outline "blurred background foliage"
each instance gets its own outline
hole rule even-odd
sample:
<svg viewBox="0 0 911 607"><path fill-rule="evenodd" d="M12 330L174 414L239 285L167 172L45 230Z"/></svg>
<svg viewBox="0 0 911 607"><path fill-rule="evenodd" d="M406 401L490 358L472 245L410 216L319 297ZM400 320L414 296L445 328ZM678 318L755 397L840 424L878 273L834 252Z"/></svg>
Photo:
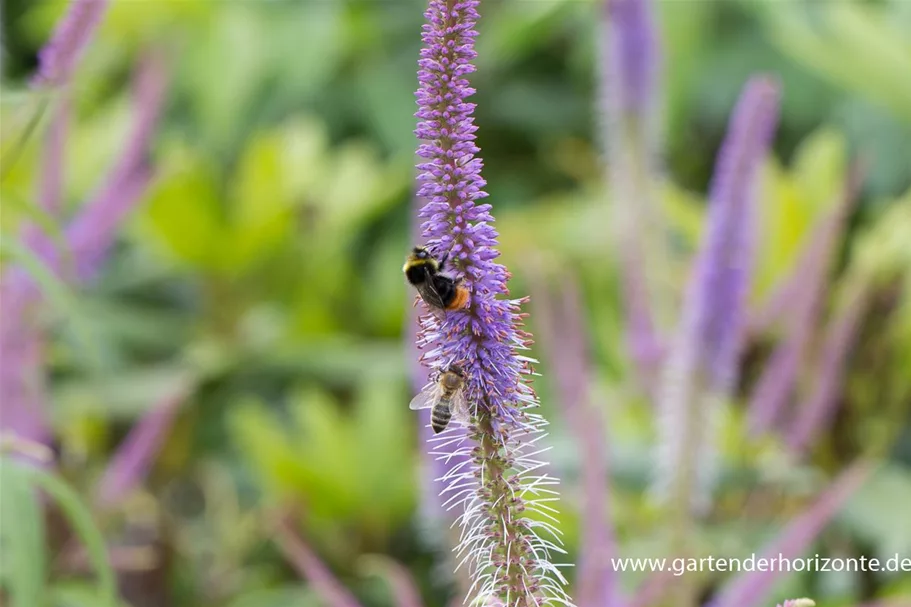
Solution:
<svg viewBox="0 0 911 607"><path fill-rule="evenodd" d="M444 546L421 512L420 451L416 421L407 410L413 354L405 339L411 297L399 273L404 252L411 244L415 73L423 4L417 1L114 2L70 91L75 116L66 145L64 215L74 215L122 148L129 129L128 76L142 51L158 47L167 55L169 86L165 113L153 143L154 182L122 233L98 280L48 305L50 413L60 452L59 474L88 502L106 464L133 423L177 390L181 406L143 488L114 509L91 512L110 545L153 545L157 557L149 567L117 572L122 594L135 605L318 605L321 599L299 581L270 541L278 513L290 507L302 536L365 605L391 605L388 586L365 568L364 555L387 554L411 570L428 605L443 605L453 586ZM888 462L851 502L817 548L841 555L911 553L906 504L911 500L911 123L911 3L901 1L804 3L728 1L659 3L664 52L664 177L659 191L675 247L666 282L680 294L701 232L706 186L733 101L748 75L761 70L778 73L784 89L782 122L763 176L759 264L751 298L758 308L790 274L814 226L836 203L853 156L867 158L867 176L838 251L823 318L860 288L871 302L847 368L834 427L817 441L805 466L785 461L777 438L740 442L740 407L735 407L724 455L727 475L705 535L715 554L748 555L832 473L873 448ZM611 496L623 556L662 554L646 492L654 437L652 408L635 386L622 339L623 325L598 130L595 4L580 0L485 1L478 43L477 136L514 294L525 295L536 280L552 284L569 267L582 285L599 404L608 411L612 469ZM46 112L31 137L25 131L38 103L23 85L65 2L3 1L3 233L6 270L24 219L56 225L35 203ZM44 568L55 605L96 605L110 574L59 556L67 537L53 516L17 537ZM778 589L831 605L847 605L880 596L911 596L911 582L899 574L822 573L789 576ZM561 519L571 560L578 541L579 452L568 431L545 360L538 389L553 427L553 465L565 483ZM750 340L743 394L776 337L768 330ZM26 472L4 469L4 518L30 510L12 497ZM744 517L744 494L757 486L769 493ZM804 390L816 381L811 366L800 377ZM624 587L634 588L642 574L626 574ZM56 551L40 555L45 535Z"/></svg>

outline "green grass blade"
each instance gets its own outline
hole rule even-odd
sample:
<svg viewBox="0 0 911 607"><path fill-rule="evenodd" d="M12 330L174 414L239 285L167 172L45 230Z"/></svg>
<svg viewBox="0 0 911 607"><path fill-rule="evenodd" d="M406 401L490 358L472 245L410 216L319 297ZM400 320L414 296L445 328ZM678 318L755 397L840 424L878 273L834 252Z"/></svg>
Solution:
<svg viewBox="0 0 911 607"><path fill-rule="evenodd" d="M25 470L32 482L50 495L67 518L76 534L82 542L97 576L99 607L117 607L118 597L115 574L111 566L105 540L93 520L90 512L73 489L56 477L44 470L32 468L19 468Z"/></svg>
<svg viewBox="0 0 911 607"><path fill-rule="evenodd" d="M3 556L4 581L8 591L12 607L44 607L46 582L45 537L43 511L35 492L22 468L11 464L10 460L3 458L0 463L0 535L4 549Z"/></svg>

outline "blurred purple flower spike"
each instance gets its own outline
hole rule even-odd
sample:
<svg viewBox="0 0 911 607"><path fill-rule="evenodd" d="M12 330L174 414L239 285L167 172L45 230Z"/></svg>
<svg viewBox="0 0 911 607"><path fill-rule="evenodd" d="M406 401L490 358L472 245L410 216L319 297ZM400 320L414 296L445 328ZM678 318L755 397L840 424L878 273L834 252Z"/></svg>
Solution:
<svg viewBox="0 0 911 607"><path fill-rule="evenodd" d="M39 52L39 68L32 81L32 86L62 86L69 82L82 56L92 40L102 20L110 2L106 0L72 0L56 28L50 40Z"/></svg>
<svg viewBox="0 0 911 607"><path fill-rule="evenodd" d="M12 267L3 277L0 287L0 297L3 303L3 321L0 327L0 431L13 434L16 438L40 445L49 445L52 437L45 414L45 393L42 372L45 345L43 335L33 324L38 321L33 312L38 292L29 275L22 268ZM50 219L58 214L61 202L64 150L68 120L68 104L63 100L57 108L49 129L42 160L42 170L38 200L41 207ZM24 245L41 261L48 263L55 257L54 243L38 226L28 223L23 228ZM32 459L32 464L47 463Z"/></svg>
<svg viewBox="0 0 911 607"><path fill-rule="evenodd" d="M659 143L659 103L658 86L661 58L658 33L651 0L604 0L601 41L601 92L604 121L603 136L608 158L609 180L614 205L620 274L626 319L626 338L630 354L636 367L639 384L646 388L652 385L664 348L653 315L660 302L650 274L652 266L661 267L660 255L664 230L653 189L657 174L656 160Z"/></svg>
<svg viewBox="0 0 911 607"><path fill-rule="evenodd" d="M855 464L840 474L807 510L785 526L779 534L763 552L762 556L768 559L795 559L802 555L831 520L850 496L856 491L869 476L872 470L872 464L862 461ZM764 598L781 576L780 568L764 571L747 572L737 576L707 607L754 607L760 605Z"/></svg>
<svg viewBox="0 0 911 607"><path fill-rule="evenodd" d="M556 480L538 470L546 464L536 458L542 451L536 444L544 432L545 419L531 412L538 400L524 377L532 373L529 360L518 352L528 347L530 336L522 330L521 300L508 300L507 269L495 261L498 234L492 225L491 206L475 204L485 193L472 116L475 105L466 101L474 92L465 77L473 71L478 0L430 0L423 29L418 78L418 139L420 197L426 202L419 214L426 246L438 254L448 253L452 267L462 276L472 295L467 309L423 317L418 342L424 349L422 360L434 373L459 363L467 374L466 396L476 411L467 433L455 423L438 437L442 445L458 445L458 452L468 457L464 464L449 471L443 479L450 502L464 509L459 519L462 535L457 552L473 583L468 595L484 603L494 600L508 607L570 603L564 589L566 581L550 559L550 551L559 551L559 531L545 519L552 519ZM524 511L540 513L541 517L529 518ZM539 530L553 538L540 537Z"/></svg>
<svg viewBox="0 0 911 607"><path fill-rule="evenodd" d="M751 278L756 234L755 210L759 169L770 145L777 121L780 94L778 84L770 76L753 77L745 86L730 120L728 132L717 158L716 169L710 189L708 225L695 267L689 283L676 342L666 365L661 406L657 490L681 515L690 508L704 505L711 484L714 417L735 386L745 324L746 298Z"/></svg>
<svg viewBox="0 0 911 607"><path fill-rule="evenodd" d="M0 282L3 304L3 318L0 337L0 432L12 434L15 439L46 445L50 443L51 433L44 410L46 398L42 374L44 341L34 313L40 295L33 280L21 267L8 268ZM107 7L108 0L76 0L69 7L50 40L39 53L39 70L32 82L33 86L59 86L67 83L94 35ZM64 149L68 119L68 103L64 97L56 110L46 143L38 201L43 210L53 217L59 210L62 194ZM52 241L35 226L26 224L22 233L26 246L38 259L53 266L55 253Z"/></svg>
<svg viewBox="0 0 911 607"><path fill-rule="evenodd" d="M313 550L298 534L293 524L288 516L281 515L274 524L274 539L287 560L302 577L307 580L317 594L328 607L361 607L359 601L338 580Z"/></svg>
<svg viewBox="0 0 911 607"><path fill-rule="evenodd" d="M3 295L3 327L0 331L0 434L4 440L18 443L50 446L52 437L45 409L45 390L41 371L43 360L43 340L40 334L30 329L20 312L18 303L9 299L5 288ZM28 453L19 453L22 459L37 466L50 464L42 457L33 457Z"/></svg>
<svg viewBox="0 0 911 607"><path fill-rule="evenodd" d="M605 64L609 74L603 83L607 101L612 110L620 113L620 117L634 120L637 128L646 129L651 137L657 136L657 118L655 114L659 100L658 91L661 68L661 52L658 29L651 0L604 0L604 9L607 27L606 40L611 46L603 50L608 53Z"/></svg>
<svg viewBox="0 0 911 607"><path fill-rule="evenodd" d="M104 507L110 507L122 501L145 477L166 438L181 405L187 394L187 387L181 386L172 394L158 402L134 425L108 464L97 490L97 502Z"/></svg>
<svg viewBox="0 0 911 607"><path fill-rule="evenodd" d="M567 279L560 290L562 298L549 290L539 268L530 268L529 277L532 287L532 301L542 344L553 374L559 400L573 434L577 439L583 484L581 494L581 534L575 590L579 605L621 607L617 572L610 565L611 559L618 556L616 536L612 526L607 484L609 478L607 445L604 437L605 425L600 408L592 401L590 372L592 367L584 324L584 312L579 285L574 279Z"/></svg>
<svg viewBox="0 0 911 607"><path fill-rule="evenodd" d="M163 99L165 79L160 56L149 56L141 65L137 79L137 116L131 140L98 196L86 204L65 230L65 244L76 266L77 276L72 278L63 270L60 255L46 236L30 227L26 231L27 244L51 272L63 274L62 279L75 278L78 283L89 280L103 261L125 216L140 200L150 179L150 170L144 160ZM0 327L0 357L3 361L0 430L27 441L49 444L51 433L44 413L45 401L43 371L43 335L38 316L42 295L34 279L22 267L11 267L0 282L3 304L3 321ZM56 133L56 119L48 141L52 148L46 152L41 198L43 206L50 210L59 205L61 185L63 134Z"/></svg>
<svg viewBox="0 0 911 607"><path fill-rule="evenodd" d="M713 389L728 393L737 381L738 362L745 323L746 299L752 274L756 234L756 211L759 171L769 149L778 120L780 90L776 80L766 75L753 78L746 84L729 123L729 130L719 154L709 196L710 206L706 239L690 286L689 301L693 302L690 317L698 339L702 344L703 366L709 384Z"/></svg>
<svg viewBox="0 0 911 607"><path fill-rule="evenodd" d="M78 278L83 281L93 278L114 240L118 229L127 215L137 204L148 187L151 177L151 171L147 162L148 148L162 107L166 85L166 74L162 57L156 53L149 53L141 62L135 80L136 115L127 145L99 191L67 228L66 239L75 260Z"/></svg>
<svg viewBox="0 0 911 607"><path fill-rule="evenodd" d="M65 179L65 150L70 118L70 106L67 96L63 95L58 101L48 129L43 150L38 199L39 205L49 218L56 218L59 214L63 200L63 187ZM56 253L54 241L37 226L28 224L23 227L25 245L41 260L47 262L54 259Z"/></svg>
<svg viewBox="0 0 911 607"><path fill-rule="evenodd" d="M808 397L796 410L793 421L789 424L786 438L787 444L793 454L802 455L817 436L828 427L831 422L838 404L838 391L844 380L844 370L859 330L862 319L868 308L870 292L865 284L853 285L835 317L829 321L820 350L821 354L813 374L816 380Z"/></svg>
<svg viewBox="0 0 911 607"><path fill-rule="evenodd" d="M852 167L833 210L822 218L812 234L809 242L788 285L793 284L788 305L789 313L787 318L788 334L774 351L754 389L749 406L749 430L754 437L766 432L778 421L792 394L814 330L818 324L821 308L825 299L827 281L831 270L838 238L842 232L856 200L862 180L862 168L856 163Z"/></svg>

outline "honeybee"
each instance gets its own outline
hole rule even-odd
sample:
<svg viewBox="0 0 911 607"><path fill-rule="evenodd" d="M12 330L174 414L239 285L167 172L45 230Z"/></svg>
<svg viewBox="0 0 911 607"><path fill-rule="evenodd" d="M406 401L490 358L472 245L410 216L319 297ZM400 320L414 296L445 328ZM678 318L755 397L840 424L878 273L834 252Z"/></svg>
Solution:
<svg viewBox="0 0 911 607"><path fill-rule="evenodd" d="M466 376L461 367L454 365L441 374L437 381L426 388L412 400L409 406L410 410L418 410L432 407L431 416L431 427L437 435L445 429L454 416L457 420L467 425L470 420L470 413L464 390Z"/></svg>
<svg viewBox="0 0 911 607"><path fill-rule="evenodd" d="M422 299L430 306L439 310L455 310L463 308L467 305L469 298L469 290L461 285L461 279L455 279L443 273L448 253L437 259L425 247L415 247L407 256L403 269L407 281L416 288Z"/></svg>

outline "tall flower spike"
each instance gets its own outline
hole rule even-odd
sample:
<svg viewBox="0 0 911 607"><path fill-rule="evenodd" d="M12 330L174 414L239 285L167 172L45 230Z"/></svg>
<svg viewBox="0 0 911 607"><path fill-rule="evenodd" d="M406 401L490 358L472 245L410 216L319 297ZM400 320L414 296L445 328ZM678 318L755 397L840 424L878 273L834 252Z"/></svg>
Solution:
<svg viewBox="0 0 911 607"><path fill-rule="evenodd" d="M430 0L422 33L423 46L419 59L418 119L420 197L427 201L419 214L427 246L439 254L446 253L472 293L467 309L448 313L443 319L433 315L423 316L419 344L426 350L421 360L435 373L459 363L467 374L466 394L474 412L466 435L464 428L448 429L438 437L443 444L456 444L469 459L445 474L442 493L452 507L463 506L459 520L462 538L456 552L473 582L468 596L481 604L501 604L507 607L571 603L564 590L565 580L550 558L551 551L561 552L557 530L551 524L556 480L540 470L547 465L537 457L544 451L537 444L544 434L545 420L531 411L537 404L536 395L524 380L531 372L530 359L518 353L529 345L530 336L522 330L521 300L506 300L508 271L495 261L498 234L492 226L491 205L475 203L485 195L472 115L475 105L465 100L474 93L466 78L473 67L477 0Z"/></svg>
<svg viewBox="0 0 911 607"><path fill-rule="evenodd" d="M584 328L584 315L579 284L570 276L561 283L562 298L551 290L538 267L529 271L536 324L548 364L555 376L554 384L563 414L576 439L581 460L581 475L583 488L580 498L580 525L582 532L579 542L576 577L574 586L576 598L581 605L619 607L618 575L610 566L610 560L618 554L614 530L611 524L610 501L605 483L609 476L602 412L594 401L591 388L589 345L586 340L588 333Z"/></svg>
<svg viewBox="0 0 911 607"><path fill-rule="evenodd" d="M711 478L712 422L721 404L728 399L737 377L738 359L745 318L745 302L751 274L755 223L753 219L759 167L768 149L777 119L779 91L775 82L767 77L756 77L748 82L731 117L728 133L720 151L710 191L708 226L702 248L689 284L676 343L666 367L661 405L657 490L680 519L674 522L678 536L687 527L691 508L704 502Z"/></svg>
<svg viewBox="0 0 911 607"><path fill-rule="evenodd" d="M142 65L138 79L138 111L132 139L97 196L86 204L65 230L66 244L78 269L77 282L89 280L101 263L116 234L117 229L129 211L139 202L150 177L150 171L145 162L146 151L155 126L163 98L165 79L160 58L152 58ZM16 365L3 365L0 405L0 430L15 434L24 439L47 443L52 436L43 411L43 362L41 330L34 316L42 295L35 281L24 268L12 267L0 280L0 295L4 304L4 318L13 320L0 325L0 358L16 361ZM53 272L61 273L61 260L55 248L41 246L41 240L28 243Z"/></svg>
<svg viewBox="0 0 911 607"><path fill-rule="evenodd" d="M128 495L143 481L164 443L178 413L181 405L189 390L186 385L182 385L162 400L153 404L151 409L135 424L110 461L96 490L96 500L99 505L107 508L123 502Z"/></svg>
<svg viewBox="0 0 911 607"><path fill-rule="evenodd" d="M140 202L153 176L147 159L150 145L164 102L167 80L164 58L158 51L152 51L142 58L135 77L135 117L127 144L97 194L71 222L66 231L67 242L76 261L77 273L80 280L89 280L96 274L115 238L116 232L129 212Z"/></svg>
<svg viewBox="0 0 911 607"><path fill-rule="evenodd" d="M764 434L780 418L792 395L814 331L818 325L838 238L843 230L855 202L862 179L861 166L855 163L851 169L834 208L820 219L818 227L814 230L798 265L797 288L791 293L787 323L788 334L772 353L754 389L749 408L749 429L754 436Z"/></svg>
<svg viewBox="0 0 911 607"><path fill-rule="evenodd" d="M871 286L863 279L856 279L845 286L847 293L840 303L835 315L826 327L819 355L813 374L815 381L810 393L797 409L788 427L786 442L790 451L797 456L803 456L812 442L831 422L837 407L839 391L844 382L847 363L859 331L862 320L868 309L870 302Z"/></svg>
<svg viewBox="0 0 911 607"><path fill-rule="evenodd" d="M49 43L45 45L39 53L39 69L32 82L36 86L57 86L66 84L70 79L82 56L92 39L108 7L109 0L72 0L65 15L59 22Z"/></svg>
<svg viewBox="0 0 911 607"><path fill-rule="evenodd" d="M650 0L603 0L600 77L604 144L607 154L612 203L616 210L615 221L626 322L626 337L631 357L637 369L639 382L644 386L651 386L664 347L658 336L653 312L660 312L661 297L653 279L654 270L663 270L661 255L664 231L654 194L654 183L657 175L656 158L659 145L659 105L658 84L660 68L659 38Z"/></svg>

